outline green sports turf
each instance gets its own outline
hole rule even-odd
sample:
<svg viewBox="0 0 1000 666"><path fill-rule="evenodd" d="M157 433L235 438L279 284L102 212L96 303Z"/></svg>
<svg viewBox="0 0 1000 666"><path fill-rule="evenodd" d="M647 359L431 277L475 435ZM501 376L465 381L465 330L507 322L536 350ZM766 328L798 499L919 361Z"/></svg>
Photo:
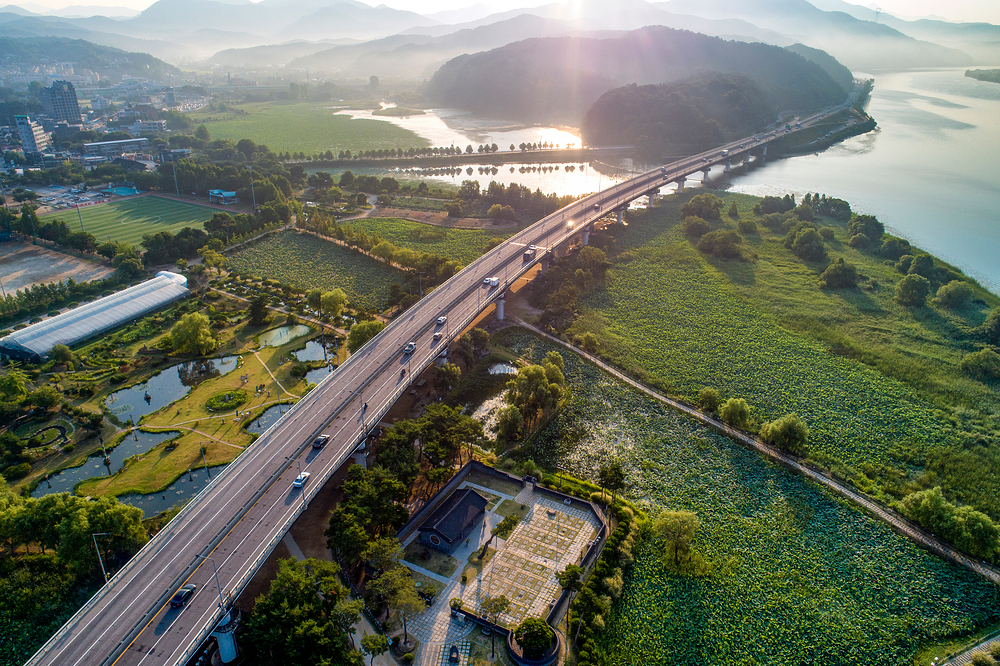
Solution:
<svg viewBox="0 0 1000 666"><path fill-rule="evenodd" d="M138 246L143 235L166 231L176 233L185 227L203 228L204 222L210 219L217 210L209 207L152 196L142 196L81 208L80 213L85 231L95 235L99 242L105 242L110 235L111 241L122 241ZM74 230L79 230L80 220L75 209L69 208L44 215L41 220L61 219Z"/></svg>

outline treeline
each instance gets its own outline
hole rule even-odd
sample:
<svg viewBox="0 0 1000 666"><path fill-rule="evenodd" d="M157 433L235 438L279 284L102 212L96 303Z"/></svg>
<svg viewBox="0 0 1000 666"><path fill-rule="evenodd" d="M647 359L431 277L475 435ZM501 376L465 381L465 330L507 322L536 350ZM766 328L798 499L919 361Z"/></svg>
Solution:
<svg viewBox="0 0 1000 666"><path fill-rule="evenodd" d="M71 616L103 582L94 548L94 533L105 533L97 538L105 566L113 573L147 541L140 509L120 503L114 498L87 499L66 493L47 495L39 499L18 497L0 480L0 624L3 628L5 662L22 663Z"/></svg>
<svg viewBox="0 0 1000 666"><path fill-rule="evenodd" d="M665 84L640 86L632 84L606 92L588 110L581 127L584 141L589 145L633 145L643 154L655 157L672 154L697 153L761 129L774 121L777 111L773 102L753 80L746 76L708 72L683 80Z"/></svg>
<svg viewBox="0 0 1000 666"><path fill-rule="evenodd" d="M971 78L982 81L1000 83L1000 69L993 69L989 70L968 70L965 72L965 76Z"/></svg>
<svg viewBox="0 0 1000 666"><path fill-rule="evenodd" d="M758 43L733 41L653 25L610 39L581 38L572 36L519 41L490 51L460 56L445 63L428 82L426 95L434 101L488 115L529 120L579 120L603 92L628 84L660 84L681 79L696 71L713 71L752 78L773 104L782 109L814 109L842 101L845 91L823 68L801 56L781 48Z"/></svg>
<svg viewBox="0 0 1000 666"><path fill-rule="evenodd" d="M210 245L210 240L219 240L217 247L210 248L217 251L228 245L238 244L255 235L289 224L293 216L301 213L301 205L293 200L273 200L259 207L255 215L242 213L234 215L223 212L215 213L211 219L205 222L204 230L185 227L175 234L167 231L144 235L140 244L144 247L143 261L148 266L173 262L177 260L195 257L200 249Z"/></svg>
<svg viewBox="0 0 1000 666"><path fill-rule="evenodd" d="M484 189L480 189L478 181L472 180L465 180L461 185L456 199L465 202L482 201L488 204L496 204L542 216L549 214L575 201L577 197L569 195L560 196L553 193L545 194L539 189L533 191L528 187L514 183L506 186L502 183L493 181Z"/></svg>

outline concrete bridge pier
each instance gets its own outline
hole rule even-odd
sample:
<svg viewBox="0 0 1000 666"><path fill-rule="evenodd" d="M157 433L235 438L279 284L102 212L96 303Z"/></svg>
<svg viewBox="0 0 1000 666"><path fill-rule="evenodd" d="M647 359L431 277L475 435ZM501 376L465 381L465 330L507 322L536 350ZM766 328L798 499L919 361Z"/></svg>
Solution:
<svg viewBox="0 0 1000 666"><path fill-rule="evenodd" d="M544 274L549 267L551 260L552 252L546 252L541 259L539 263L540 267L539 274Z"/></svg>
<svg viewBox="0 0 1000 666"><path fill-rule="evenodd" d="M435 362L438 366L444 366L449 362L448 351L447 347L436 357Z"/></svg>
<svg viewBox="0 0 1000 666"><path fill-rule="evenodd" d="M723 171L728 173L732 168L732 160L731 156L727 157L726 164L726 165Z"/></svg>
<svg viewBox="0 0 1000 666"><path fill-rule="evenodd" d="M506 292L502 292L499 297L496 304L496 319L499 321L503 321L505 317L505 298Z"/></svg>
<svg viewBox="0 0 1000 666"><path fill-rule="evenodd" d="M767 144L762 145L762 151L761 155L760 160L762 164L766 162L767 148Z"/></svg>
<svg viewBox="0 0 1000 666"><path fill-rule="evenodd" d="M623 222L623 215L624 209L620 207L617 211L617 224L622 226Z"/></svg>
<svg viewBox="0 0 1000 666"><path fill-rule="evenodd" d="M360 466L365 469L367 469L367 453L366 446L363 442L355 451L353 455L353 459L354 463Z"/></svg>
<svg viewBox="0 0 1000 666"><path fill-rule="evenodd" d="M238 657L239 653L235 639L235 632L239 623L238 618L231 610L220 620L220 622L212 632L211 635L216 637L219 649L221 659L223 663L231 663Z"/></svg>
<svg viewBox="0 0 1000 666"><path fill-rule="evenodd" d="M702 175L702 185L703 187L707 184L708 180L708 176L711 169L711 167L707 167L702 170L703 177Z"/></svg>
<svg viewBox="0 0 1000 666"><path fill-rule="evenodd" d="M677 190L676 191L678 195L683 192L685 182L687 177L681 176L675 182L677 186Z"/></svg>
<svg viewBox="0 0 1000 666"><path fill-rule="evenodd" d="M593 229L593 223L592 223L583 228L582 233L582 245L585 246L589 245L589 238L591 233Z"/></svg>

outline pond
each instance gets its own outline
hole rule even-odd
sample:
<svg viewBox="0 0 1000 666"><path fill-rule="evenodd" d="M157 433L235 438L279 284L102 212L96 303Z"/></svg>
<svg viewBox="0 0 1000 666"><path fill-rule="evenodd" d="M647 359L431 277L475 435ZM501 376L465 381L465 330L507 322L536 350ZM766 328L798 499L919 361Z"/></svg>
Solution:
<svg viewBox="0 0 1000 666"><path fill-rule="evenodd" d="M308 383L318 384L332 373L336 368L329 365L323 367L311 370L305 374L305 378Z"/></svg>
<svg viewBox="0 0 1000 666"><path fill-rule="evenodd" d="M518 374L518 368L512 364L506 363L497 363L489 368L489 374L493 375L510 374Z"/></svg>
<svg viewBox="0 0 1000 666"><path fill-rule="evenodd" d="M290 410L291 404L282 404L270 407L263 412L258 418L254 419L252 423L246 427L246 431L250 433L261 434L277 422L279 418Z"/></svg>
<svg viewBox="0 0 1000 666"><path fill-rule="evenodd" d="M336 353L332 346L326 349L319 338L308 341L305 348L292 352L296 359L302 362L322 361L328 358L334 358Z"/></svg>
<svg viewBox="0 0 1000 666"><path fill-rule="evenodd" d="M160 493L146 494L131 494L119 496L118 501L143 509L146 518L170 509L176 505L185 503L203 489L214 478L222 471L225 465L210 468L211 479L204 468L192 470L190 476L186 473Z"/></svg>
<svg viewBox="0 0 1000 666"><path fill-rule="evenodd" d="M137 423L142 416L152 413L182 398L193 388L205 380L221 376L235 369L238 365L239 356L225 356L227 357L186 362L169 367L141 384L114 392L105 399L104 403L108 410L122 422L127 422L130 417L133 423Z"/></svg>
<svg viewBox="0 0 1000 666"><path fill-rule="evenodd" d="M260 347L279 346L283 345L307 334L312 330L308 326L301 324L291 326L285 326L269 330L262 333L258 336L258 340Z"/></svg>
<svg viewBox="0 0 1000 666"><path fill-rule="evenodd" d="M63 470L40 482L31 495L36 498L55 493L72 492L75 484L90 478L108 475L108 469L103 463L103 454L92 455L80 466ZM126 458L147 452L159 444L175 436L177 432L165 432L149 433L133 430L119 445L109 452L110 466L112 471L119 469Z"/></svg>

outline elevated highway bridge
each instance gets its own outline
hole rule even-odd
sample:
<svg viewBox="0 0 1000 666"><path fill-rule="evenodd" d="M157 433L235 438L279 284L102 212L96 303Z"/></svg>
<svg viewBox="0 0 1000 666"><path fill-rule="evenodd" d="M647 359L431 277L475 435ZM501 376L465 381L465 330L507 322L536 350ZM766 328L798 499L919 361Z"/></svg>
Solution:
<svg viewBox="0 0 1000 666"><path fill-rule="evenodd" d="M795 127L751 136L636 176L581 199L539 221L477 259L392 322L337 369L235 459L160 532L156 535L27 662L30 666L150 666L183 665L213 631L226 631L230 601L235 599L321 486L355 452L370 430L409 387L409 381L427 367L485 310L497 303L499 311L507 288L550 255L548 251L581 234L585 244L596 219L622 210L638 197L655 195L661 188L750 151L765 151L768 141L813 125L853 104L851 97L843 104L800 119ZM199 589L183 609L171 609L169 600L179 586L194 582ZM312 474L304 489L291 487L300 469ZM331 437L323 449L312 449L311 442L322 433ZM537 246L534 256L525 258L525 248ZM404 346L413 342L413 353L404 353Z"/></svg>

